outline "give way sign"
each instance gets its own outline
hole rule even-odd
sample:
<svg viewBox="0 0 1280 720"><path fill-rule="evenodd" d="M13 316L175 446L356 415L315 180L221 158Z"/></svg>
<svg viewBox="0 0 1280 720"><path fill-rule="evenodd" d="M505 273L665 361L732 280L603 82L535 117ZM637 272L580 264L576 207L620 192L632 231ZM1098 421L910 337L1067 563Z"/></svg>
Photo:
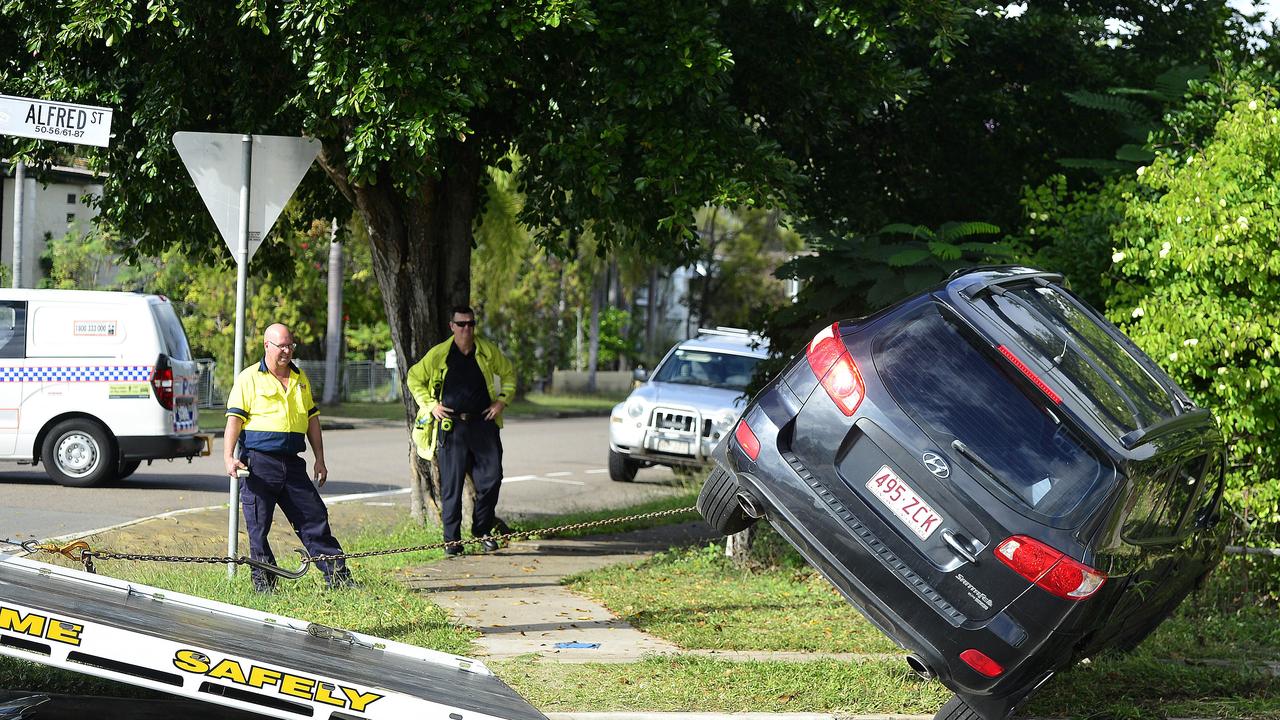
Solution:
<svg viewBox="0 0 1280 720"><path fill-rule="evenodd" d="M320 150L320 141L308 138L262 135L249 136L238 133L183 132L174 133L173 142L225 242L238 261L241 191L243 185L249 187L248 208L247 262L260 246ZM247 138L251 138L251 148L244 148Z"/></svg>

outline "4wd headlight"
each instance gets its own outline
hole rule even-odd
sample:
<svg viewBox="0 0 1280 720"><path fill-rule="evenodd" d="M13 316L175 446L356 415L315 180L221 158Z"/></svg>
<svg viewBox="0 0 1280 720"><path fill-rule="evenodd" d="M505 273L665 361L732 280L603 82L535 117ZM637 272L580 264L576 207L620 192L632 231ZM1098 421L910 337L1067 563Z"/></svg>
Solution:
<svg viewBox="0 0 1280 720"><path fill-rule="evenodd" d="M644 405L640 401L634 400L628 400L626 404L626 411L629 416L633 418L638 418L644 413Z"/></svg>

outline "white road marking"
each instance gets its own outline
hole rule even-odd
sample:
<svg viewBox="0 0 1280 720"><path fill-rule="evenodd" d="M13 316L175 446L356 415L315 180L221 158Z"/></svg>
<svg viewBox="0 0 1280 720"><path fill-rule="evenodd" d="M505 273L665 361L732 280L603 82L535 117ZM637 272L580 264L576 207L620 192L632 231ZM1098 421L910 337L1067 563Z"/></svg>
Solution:
<svg viewBox="0 0 1280 720"><path fill-rule="evenodd" d="M504 484L518 482L534 481L582 486L586 484L582 481L568 480L544 476L530 475L525 475L506 478L502 479Z"/></svg>
<svg viewBox="0 0 1280 720"><path fill-rule="evenodd" d="M545 472L544 476L549 478L556 477L562 477L571 475L573 473L566 471L546 473Z"/></svg>
<svg viewBox="0 0 1280 720"><path fill-rule="evenodd" d="M601 468L599 469L594 469L586 470L584 474L601 474L609 472L607 469Z"/></svg>

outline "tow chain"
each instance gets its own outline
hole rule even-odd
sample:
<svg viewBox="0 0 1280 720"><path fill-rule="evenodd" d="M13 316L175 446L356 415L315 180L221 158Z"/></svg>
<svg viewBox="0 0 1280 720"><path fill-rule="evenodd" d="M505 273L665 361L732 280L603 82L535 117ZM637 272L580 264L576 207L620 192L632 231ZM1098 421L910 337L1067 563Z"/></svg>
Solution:
<svg viewBox="0 0 1280 720"><path fill-rule="evenodd" d="M289 570L245 556L187 556L115 552L110 550L95 550L83 539L63 545L52 543L42 543L32 540L20 542L0 538L0 543L21 547L29 554L40 552L60 555L83 564L87 572L96 572L94 560L118 560L140 562L194 563L248 565L284 578L295 579L302 577L313 563L365 558L479 544L486 540L498 542L520 540L535 536L552 536L569 532L634 521L662 518L696 511L694 506L570 524L557 527L516 531L476 538L370 551L310 556L302 549L297 550L301 564L297 570Z"/></svg>

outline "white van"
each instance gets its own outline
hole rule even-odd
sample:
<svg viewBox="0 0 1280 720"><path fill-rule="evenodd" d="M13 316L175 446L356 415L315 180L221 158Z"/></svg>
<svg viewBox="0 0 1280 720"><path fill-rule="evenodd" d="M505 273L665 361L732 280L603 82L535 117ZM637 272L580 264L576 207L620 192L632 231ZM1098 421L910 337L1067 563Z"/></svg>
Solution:
<svg viewBox="0 0 1280 720"><path fill-rule="evenodd" d="M199 433L197 409L197 371L180 320L168 300L160 296L124 292L0 289L0 459L43 464L50 478L63 485L85 487L131 475L143 460L186 458L210 453L210 437Z"/></svg>

